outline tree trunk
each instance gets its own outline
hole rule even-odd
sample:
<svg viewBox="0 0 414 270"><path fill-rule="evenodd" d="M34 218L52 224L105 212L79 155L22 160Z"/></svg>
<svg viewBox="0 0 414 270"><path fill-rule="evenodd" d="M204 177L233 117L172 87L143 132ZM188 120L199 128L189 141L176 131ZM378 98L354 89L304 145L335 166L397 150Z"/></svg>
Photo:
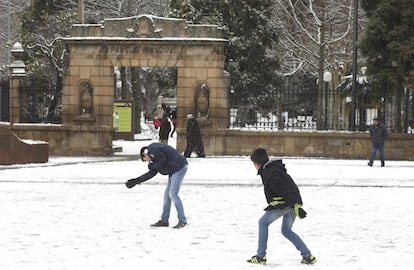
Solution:
<svg viewBox="0 0 414 270"><path fill-rule="evenodd" d="M131 68L131 82L132 86L133 106L134 110L133 114L134 128L134 133L137 134L141 133L141 118L142 106L141 87L141 83L139 75L139 68Z"/></svg>

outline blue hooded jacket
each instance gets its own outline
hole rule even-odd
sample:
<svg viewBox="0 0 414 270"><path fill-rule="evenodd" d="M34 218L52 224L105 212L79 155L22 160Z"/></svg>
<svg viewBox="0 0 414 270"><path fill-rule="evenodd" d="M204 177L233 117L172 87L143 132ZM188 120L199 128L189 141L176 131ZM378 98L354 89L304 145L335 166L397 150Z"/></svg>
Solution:
<svg viewBox="0 0 414 270"><path fill-rule="evenodd" d="M148 153L151 159L148 165L149 171L139 177L141 183L152 178L158 173L165 175L170 175L180 170L188 164L186 158L182 155L174 148L168 145L160 143L152 143L147 147Z"/></svg>

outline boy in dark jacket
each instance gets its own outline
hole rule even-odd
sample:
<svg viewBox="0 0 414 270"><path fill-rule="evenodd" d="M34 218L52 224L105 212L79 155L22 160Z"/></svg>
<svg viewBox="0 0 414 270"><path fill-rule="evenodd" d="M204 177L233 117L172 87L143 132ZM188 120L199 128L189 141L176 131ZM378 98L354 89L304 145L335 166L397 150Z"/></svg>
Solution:
<svg viewBox="0 0 414 270"><path fill-rule="evenodd" d="M148 165L149 171L138 177L129 180L125 183L128 188L132 188L134 186L150 179L158 173L164 175L168 175L168 183L164 195L163 210L160 220L150 226L159 227L169 227L169 219L171 206L171 202L173 202L176 208L178 217L178 224L172 228L178 229L187 226L187 221L184 212L183 204L178 194L183 180L188 168L188 163L185 157L172 147L168 145L159 143L153 143L145 147L141 147L140 154L142 161L149 161Z"/></svg>
<svg viewBox="0 0 414 270"><path fill-rule="evenodd" d="M296 217L302 218L306 218L306 212L301 208L302 204L301 196L298 188L289 174L287 174L285 167L281 160L274 160L270 161L266 150L262 148L258 148L252 153L251 158L258 173L261 177L264 188L265 195L268 205L264 210L266 211L259 221L259 234L257 254L247 261L250 263L258 263L265 264L267 259L266 254L268 235L268 226L280 217L283 217L282 226L282 234L301 252L302 258L302 263L307 264L312 264L316 262L316 258L312 254L300 237L291 229Z"/></svg>

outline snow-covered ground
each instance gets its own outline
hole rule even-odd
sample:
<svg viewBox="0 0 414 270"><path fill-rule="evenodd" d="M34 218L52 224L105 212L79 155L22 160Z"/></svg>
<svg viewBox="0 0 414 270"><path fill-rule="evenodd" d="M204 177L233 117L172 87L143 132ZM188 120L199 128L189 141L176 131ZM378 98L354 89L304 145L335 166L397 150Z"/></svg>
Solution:
<svg viewBox="0 0 414 270"><path fill-rule="evenodd" d="M257 246L257 223L266 204L260 180L248 156L191 158L188 172L180 192L189 224L185 229L153 228L148 226L159 219L166 177L160 175L129 190L124 185L125 181L146 171L146 164L130 157L139 153L140 147L152 141L138 140L133 142L115 140L114 144L122 146L124 151L110 158L51 157L48 164L0 166L0 269L15 270L51 269L56 270L91 269L141 269L204 270L261 269L261 266L247 264L246 260L255 254ZM358 269L411 269L414 265L414 211L412 206L414 186L414 162L402 161L386 161L386 168L379 167L378 161L368 168L366 160L341 160L333 159L285 158L286 167L300 188L308 217L295 222L293 229L301 236L318 260L314 266L301 265L299 252L280 234L280 219L271 225L268 246L268 267L278 269ZM175 208L172 207L170 223L172 227L177 222Z"/></svg>

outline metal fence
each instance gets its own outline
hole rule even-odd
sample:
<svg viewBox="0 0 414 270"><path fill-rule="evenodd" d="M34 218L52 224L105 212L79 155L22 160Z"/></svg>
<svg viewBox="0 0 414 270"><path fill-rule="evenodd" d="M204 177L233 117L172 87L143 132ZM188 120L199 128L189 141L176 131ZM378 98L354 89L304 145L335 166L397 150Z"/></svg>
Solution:
<svg viewBox="0 0 414 270"><path fill-rule="evenodd" d="M265 109L257 105L237 105L233 104L230 109L230 129L248 130L285 131L303 131L330 130L340 131L351 130L352 116L352 99L349 92L344 91L339 88L334 90L327 90L320 94L316 94L311 97L302 93L297 93L290 91L279 92L272 106ZM356 105L354 113L355 117L355 131L367 131L372 123L373 117L379 117L385 124L389 130L396 132L403 132L414 133L414 115L413 90L408 89L399 96L387 94L384 92L378 91L373 95L366 86L360 88L357 96Z"/></svg>
<svg viewBox="0 0 414 270"><path fill-rule="evenodd" d="M349 88L345 86L332 90L325 90L318 94L318 89L308 90L287 88L269 96L266 106L253 105L254 100L248 105L234 104L230 95L230 129L246 130L287 131L304 131L327 130L343 131L351 130L352 116L352 100ZM355 113L355 131L366 131L372 123L373 117L379 117L391 132L403 132L414 133L414 90L407 88L397 93L386 85L380 84L358 85ZM45 89L35 89L31 87L26 87L21 90L21 122L45 122L60 123L60 109L59 100L55 100ZM7 106L2 106L2 111L8 111ZM8 115L3 113L2 120ZM51 106L52 102L56 102L55 106ZM47 119L50 115L54 116Z"/></svg>
<svg viewBox="0 0 414 270"><path fill-rule="evenodd" d="M302 115L290 117L288 111L285 111L279 114L274 110L266 112L257 108L250 108L242 106L236 106L230 109L230 129L257 130L277 131L281 130L302 131L311 131L317 129L317 124L314 117L311 115Z"/></svg>

